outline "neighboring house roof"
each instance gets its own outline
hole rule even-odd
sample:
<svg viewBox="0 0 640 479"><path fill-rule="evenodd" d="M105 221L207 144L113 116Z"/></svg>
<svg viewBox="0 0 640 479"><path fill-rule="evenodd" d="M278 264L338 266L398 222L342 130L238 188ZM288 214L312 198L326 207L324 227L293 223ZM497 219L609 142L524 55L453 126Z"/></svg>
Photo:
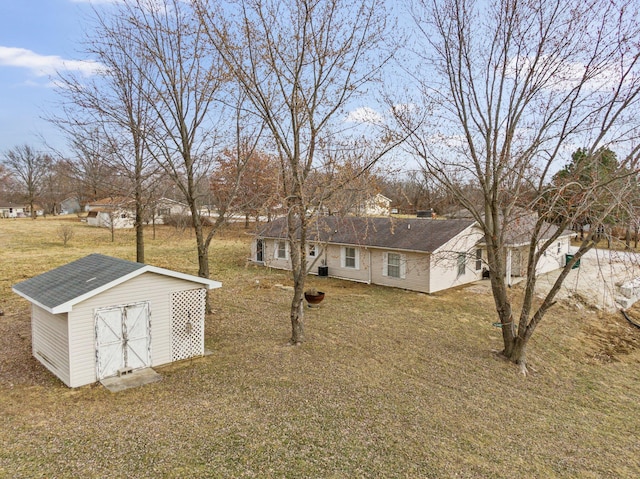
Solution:
<svg viewBox="0 0 640 479"><path fill-rule="evenodd" d="M505 226L504 235L504 244L507 246L520 246L530 244L534 228L538 220L538 215L534 212L520 208L515 208L512 212L509 220ZM538 237L543 241L555 235L559 228L552 223L544 222L541 227ZM460 209L447 215L450 218L472 218L471 213L465 209ZM570 230L564 230L559 237L571 236L576 234Z"/></svg>
<svg viewBox="0 0 640 479"><path fill-rule="evenodd" d="M507 225L505 229L505 244L511 246L530 244L534 228L538 219L536 214L530 213L514 217ZM555 235L558 231L558 227L552 223L544 222L541 227L539 235L539 240L545 240ZM565 230L560 235L560 237L575 235L575 233L569 230Z"/></svg>
<svg viewBox="0 0 640 479"><path fill-rule="evenodd" d="M188 205L185 203L180 201L165 197L161 197L154 202L157 204L169 203L183 207L188 208Z"/></svg>
<svg viewBox="0 0 640 479"><path fill-rule="evenodd" d="M212 280L153 266L98 254L92 254L34 277L13 286L14 292L33 303L54 314L62 313L71 311L74 305L79 303L115 286L144 273L149 272L199 283L210 289L221 287L221 283Z"/></svg>
<svg viewBox="0 0 640 479"><path fill-rule="evenodd" d="M384 218L366 217L342 217L330 216L317 218L310 225L308 233L308 240L312 242L325 242L337 244L354 245L423 252L434 252L439 248L474 224L473 220L448 220ZM257 234L266 238L287 238L287 217L282 217L269 223Z"/></svg>
<svg viewBox="0 0 640 479"><path fill-rule="evenodd" d="M135 204L135 200L131 198L125 197L119 196L121 197L109 197L94 201L89 203L89 207L97 207L101 206L106 207L131 207Z"/></svg>
<svg viewBox="0 0 640 479"><path fill-rule="evenodd" d="M0 208L24 208L24 204L9 202L0 202Z"/></svg>

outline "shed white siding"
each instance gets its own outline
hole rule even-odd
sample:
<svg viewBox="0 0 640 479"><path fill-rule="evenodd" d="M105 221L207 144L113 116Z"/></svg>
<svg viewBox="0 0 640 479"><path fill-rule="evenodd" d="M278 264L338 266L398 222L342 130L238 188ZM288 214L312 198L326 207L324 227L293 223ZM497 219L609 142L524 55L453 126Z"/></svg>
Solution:
<svg viewBox="0 0 640 479"><path fill-rule="evenodd" d="M201 288L197 283L147 272L74 306L69 315L70 373L70 386L74 387L95 382L97 378L96 371L96 355L94 310L101 307L122 305L146 301L150 302L151 328L151 365L156 366L171 362L171 339L170 292L182 291Z"/></svg>
<svg viewBox="0 0 640 479"><path fill-rule="evenodd" d="M71 386L71 383L69 371L68 322L66 313L56 314L51 313L32 303L32 351L34 356L48 369L61 379L67 386Z"/></svg>

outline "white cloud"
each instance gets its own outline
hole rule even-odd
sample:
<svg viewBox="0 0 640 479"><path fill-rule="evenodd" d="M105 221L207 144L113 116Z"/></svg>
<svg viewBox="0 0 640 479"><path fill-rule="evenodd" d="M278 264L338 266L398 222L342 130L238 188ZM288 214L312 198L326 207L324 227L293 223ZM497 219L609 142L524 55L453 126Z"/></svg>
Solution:
<svg viewBox="0 0 640 479"><path fill-rule="evenodd" d="M545 81L545 88L554 91L567 91L579 87L587 91L595 91L616 88L621 81L620 74L616 69L617 65L612 62L604 62L592 67L591 71L587 72L587 65L577 62L573 62L562 59L557 59L551 56L544 55L539 58L536 67L538 78L550 76ZM507 74L514 79L518 73L522 77L534 67L533 59L528 57L512 57L507 66ZM631 77L628 81L635 81L635 77ZM548 74L553 71L553 75Z"/></svg>
<svg viewBox="0 0 640 479"><path fill-rule="evenodd" d="M383 123L383 117L378 112L373 109L369 107L361 107L349 112L346 118L346 122L361 123L367 123L372 124L379 125Z"/></svg>
<svg viewBox="0 0 640 479"><path fill-rule="evenodd" d="M98 72L102 67L101 63L90 61L66 60L59 56L55 55L41 55L27 49L11 47L0 46L0 66L6 66L24 68L30 70L32 74L41 77L54 75L58 71L76 71L86 76L92 75Z"/></svg>

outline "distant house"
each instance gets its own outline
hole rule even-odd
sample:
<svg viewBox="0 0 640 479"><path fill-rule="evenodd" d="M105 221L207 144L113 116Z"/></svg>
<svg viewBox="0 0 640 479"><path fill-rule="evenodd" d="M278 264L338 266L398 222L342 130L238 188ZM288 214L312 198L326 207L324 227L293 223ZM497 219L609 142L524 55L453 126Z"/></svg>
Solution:
<svg viewBox="0 0 640 479"><path fill-rule="evenodd" d="M11 218L24 217L29 216L29 208L23 205L10 202L0 202L0 218Z"/></svg>
<svg viewBox="0 0 640 479"><path fill-rule="evenodd" d="M88 213L87 218L87 225L94 226L118 229L129 228L133 228L135 220L135 202L132 198L124 197L107 197L87 204L85 208Z"/></svg>
<svg viewBox="0 0 640 479"><path fill-rule="evenodd" d="M32 353L43 365L70 387L77 387L138 369L156 366L204 354L204 330L206 290L222 287L219 282L157 267L97 254L92 254L14 285L13 291L32 303Z"/></svg>
<svg viewBox="0 0 640 479"><path fill-rule="evenodd" d="M81 207L79 201L77 197L68 197L63 200L60 205L60 210L61 214L73 214L77 213L81 211Z"/></svg>
<svg viewBox="0 0 640 479"><path fill-rule="evenodd" d="M391 213L391 204L392 200L379 193L374 196L368 198L360 204L356 206L354 213L360 216L389 216Z"/></svg>
<svg viewBox="0 0 640 479"><path fill-rule="evenodd" d="M154 202L151 206L152 211L145 219L146 224L154 222L158 224L164 224L164 217L175 215L191 215L190 210L188 205L184 203L168 198L162 197Z"/></svg>
<svg viewBox="0 0 640 479"><path fill-rule="evenodd" d="M87 225L118 229L129 228L133 228L135 223L135 200L128 197L109 197L87 204L86 209L88 211L87 220ZM188 214L188 209L187 205L167 198L161 198L156 201L148 208L149 212L144 219L145 223L150 223L163 224L165 215Z"/></svg>
<svg viewBox="0 0 640 479"><path fill-rule="evenodd" d="M330 217L319 217L310 229L307 260L311 268L309 273L368 283L395 287L428 293L432 293L482 279L486 266L486 248L482 231L473 220L465 219L440 220L417 218L409 219L362 217ZM291 270L286 218L280 218L269 223L258 233L252 246L251 259L256 263L275 268ZM524 252L528 244L518 243L525 234L521 231L510 236L506 248L508 274L515 276L526 274L526 256ZM562 267L569 247L570 232L566 233L546 253L538 264L538 274ZM517 225L521 230L525 225Z"/></svg>

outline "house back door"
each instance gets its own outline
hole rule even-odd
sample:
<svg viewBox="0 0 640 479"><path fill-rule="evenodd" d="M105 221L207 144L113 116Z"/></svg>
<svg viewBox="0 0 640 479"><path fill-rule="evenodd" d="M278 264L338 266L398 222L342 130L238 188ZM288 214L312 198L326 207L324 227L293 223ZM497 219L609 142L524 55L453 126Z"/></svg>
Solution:
<svg viewBox="0 0 640 479"><path fill-rule="evenodd" d="M522 257L521 250L517 249L512 249L511 274L513 276L522 276Z"/></svg>
<svg viewBox="0 0 640 479"><path fill-rule="evenodd" d="M264 260L264 243L262 239L258 239L256 243L256 261L259 262L263 262Z"/></svg>
<svg viewBox="0 0 640 479"><path fill-rule="evenodd" d="M123 369L138 369L150 366L150 318L148 301L128 305L100 308L95 311L97 374L98 380L116 375Z"/></svg>

